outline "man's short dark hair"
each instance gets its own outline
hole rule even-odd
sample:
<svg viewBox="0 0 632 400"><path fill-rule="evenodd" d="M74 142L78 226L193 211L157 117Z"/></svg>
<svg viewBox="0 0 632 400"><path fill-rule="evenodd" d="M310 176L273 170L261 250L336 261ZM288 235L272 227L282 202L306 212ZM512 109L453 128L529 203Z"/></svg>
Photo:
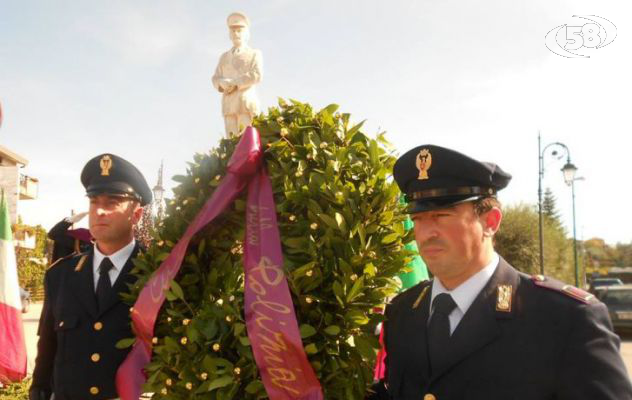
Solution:
<svg viewBox="0 0 632 400"><path fill-rule="evenodd" d="M481 215L489 211L494 207L502 209L500 201L495 197L484 197L477 200L473 202L474 210L477 215Z"/></svg>

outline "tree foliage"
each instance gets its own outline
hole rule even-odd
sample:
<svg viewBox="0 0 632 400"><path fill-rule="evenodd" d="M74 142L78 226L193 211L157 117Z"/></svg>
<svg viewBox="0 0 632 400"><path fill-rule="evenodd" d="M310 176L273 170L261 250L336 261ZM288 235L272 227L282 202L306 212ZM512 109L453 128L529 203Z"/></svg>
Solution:
<svg viewBox="0 0 632 400"><path fill-rule="evenodd" d="M528 274L536 274L540 273L539 252L539 216L533 207L525 204L519 204L505 208L500 229L495 238L495 247L498 253L519 270ZM574 285L574 271L572 263L572 248L563 228L559 222L550 218L544 218L543 229L544 264L545 274Z"/></svg>
<svg viewBox="0 0 632 400"><path fill-rule="evenodd" d="M560 224L560 215L556 204L557 200L550 188L546 188L543 199L542 204L542 212L545 217L551 220L556 221Z"/></svg>
<svg viewBox="0 0 632 400"><path fill-rule="evenodd" d="M280 100L279 105L256 119L253 124L261 133L266 165L272 184L275 199L286 272L305 350L328 399L361 399L371 381L377 343L374 328L383 317L372 310L397 291L395 277L413 257L402 245L412 240L412 232L405 232L403 207L398 201L399 189L389 176L395 159L382 135L373 140L362 132L362 123L351 126L349 114L338 113L336 104L315 112L309 104ZM242 262L245 198L243 194L221 218L196 236L189 247L182 269L167 294L167 299L158 320L153 358L148 367L149 377L146 387L157 398L256 399L267 398L247 336L243 312L244 275ZM175 198L168 202L167 216L157 231L154 245L136 261L135 271L142 285L165 258L187 226L221 181L238 139L222 139L217 148L205 154L196 154L184 175L173 177L180 185L174 189ZM137 294L138 286L130 299Z"/></svg>
<svg viewBox="0 0 632 400"><path fill-rule="evenodd" d="M592 238L583 242L583 247L586 254L586 259L587 273L606 274L611 267L632 267L632 243L626 244L619 243L615 246L610 246L602 238Z"/></svg>
<svg viewBox="0 0 632 400"><path fill-rule="evenodd" d="M21 287L25 287L32 290L37 289L43 286L43 279L47 267L48 261L46 257L46 251L48 243L47 234L46 230L40 225L34 226L25 225L19 219L18 222L12 226L12 230L15 236L35 236L35 245L34 249L30 249L21 247L16 247L15 249L19 283Z"/></svg>
<svg viewBox="0 0 632 400"><path fill-rule="evenodd" d="M624 268L627 267L632 267L632 242L626 244L622 243L617 243L615 247L615 262L616 266Z"/></svg>

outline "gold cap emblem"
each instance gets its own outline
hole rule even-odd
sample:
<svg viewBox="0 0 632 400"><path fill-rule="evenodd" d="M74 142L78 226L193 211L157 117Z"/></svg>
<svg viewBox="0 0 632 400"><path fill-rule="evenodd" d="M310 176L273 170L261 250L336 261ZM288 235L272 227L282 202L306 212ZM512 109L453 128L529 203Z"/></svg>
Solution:
<svg viewBox="0 0 632 400"><path fill-rule="evenodd" d="M112 160L110 156L109 155L105 155L101 158L100 162L101 172L101 176L109 176L109 170L111 169L112 165Z"/></svg>
<svg viewBox="0 0 632 400"><path fill-rule="evenodd" d="M497 288L497 295L496 310L503 312L511 312L512 294L512 285L499 285Z"/></svg>
<svg viewBox="0 0 632 400"><path fill-rule="evenodd" d="M428 172L432 164L432 157L430 151L427 149L422 149L417 156L416 161L416 165L419 171L418 180L424 180L429 179Z"/></svg>

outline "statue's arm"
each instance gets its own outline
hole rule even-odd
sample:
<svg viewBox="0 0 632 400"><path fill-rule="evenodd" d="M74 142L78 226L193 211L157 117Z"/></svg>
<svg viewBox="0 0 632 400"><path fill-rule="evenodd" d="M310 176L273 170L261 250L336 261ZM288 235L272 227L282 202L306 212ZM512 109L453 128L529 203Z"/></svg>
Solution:
<svg viewBox="0 0 632 400"><path fill-rule="evenodd" d="M225 92L225 87L226 79L223 75L223 68L222 68L225 63L225 58L222 54L218 63L213 76L212 77L212 82L214 87L221 93Z"/></svg>
<svg viewBox="0 0 632 400"><path fill-rule="evenodd" d="M259 83L262 79L263 71L263 60L261 51L255 49L252 60L247 71L234 80L234 82L239 90L243 90L248 88L254 85Z"/></svg>

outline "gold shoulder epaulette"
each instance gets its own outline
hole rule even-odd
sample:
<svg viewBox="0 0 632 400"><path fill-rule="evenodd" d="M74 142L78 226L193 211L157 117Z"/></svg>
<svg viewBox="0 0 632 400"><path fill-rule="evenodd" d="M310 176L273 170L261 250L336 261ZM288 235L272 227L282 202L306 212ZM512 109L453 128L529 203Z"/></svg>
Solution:
<svg viewBox="0 0 632 400"><path fill-rule="evenodd" d="M423 287L419 295L415 301L412 306L413 309L416 309L424 298L425 298L428 293L431 286L429 283L431 281L423 281L418 284ZM424 284L427 283L429 284Z"/></svg>
<svg viewBox="0 0 632 400"><path fill-rule="evenodd" d="M557 280L541 275L533 275L531 278L533 282L536 286L544 288L564 294L567 296L586 304L598 303L598 299L592 294L581 289Z"/></svg>
<svg viewBox="0 0 632 400"><path fill-rule="evenodd" d="M88 257L88 254L83 254L76 265L74 270L77 272L81 270L86 261Z"/></svg>
<svg viewBox="0 0 632 400"><path fill-rule="evenodd" d="M74 252L70 254L63 257L61 257L54 261L48 268L50 268L56 265L62 261L67 260L79 255L79 253L78 252Z"/></svg>

